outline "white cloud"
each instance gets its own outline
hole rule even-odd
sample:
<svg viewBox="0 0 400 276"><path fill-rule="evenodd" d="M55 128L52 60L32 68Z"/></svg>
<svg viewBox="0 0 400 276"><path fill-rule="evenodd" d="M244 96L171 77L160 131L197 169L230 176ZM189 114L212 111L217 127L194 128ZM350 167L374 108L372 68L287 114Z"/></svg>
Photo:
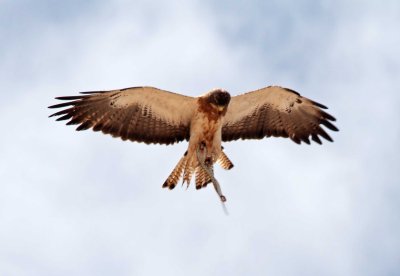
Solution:
<svg viewBox="0 0 400 276"><path fill-rule="evenodd" d="M400 115L396 107L400 99L396 90L399 67L396 3L379 6L369 2L360 9L357 1L314 6L309 0L296 5L274 3L266 6L214 5L192 1L158 2L155 7L145 2L116 1L78 8L68 7L68 16L58 10L63 19L49 15L51 9L32 10L32 14L19 23L26 27L23 34L16 32L8 38L0 68L0 77L4 91L0 114L2 129L0 152L0 222L0 273L7 275L110 275L190 274L195 275L247 274L258 275L376 275L393 274L398 271L399 241L397 236L400 226L397 218L399 188L397 182L399 126L395 120ZM286 140L272 139L225 144L226 150L236 166L229 173L218 169L217 174L227 198L230 217L224 217L214 190L177 189L170 191L161 190L161 185L185 149L185 144L169 147L127 143L91 132L76 133L70 128L46 118L50 113L46 108L54 96L74 94L78 91L116 88L146 84L195 96L215 86L227 88L234 94L271 83L290 86L305 95L328 105L342 132L333 134L336 143L299 147ZM276 31L286 22L283 32ZM9 4L14 14L19 10ZM264 46L275 41L286 42Z"/></svg>

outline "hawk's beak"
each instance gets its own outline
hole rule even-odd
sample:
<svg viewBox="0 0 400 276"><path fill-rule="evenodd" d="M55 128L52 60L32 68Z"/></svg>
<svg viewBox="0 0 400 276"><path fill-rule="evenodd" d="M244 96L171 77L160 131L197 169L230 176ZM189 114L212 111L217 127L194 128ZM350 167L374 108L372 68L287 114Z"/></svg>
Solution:
<svg viewBox="0 0 400 276"><path fill-rule="evenodd" d="M222 112L224 110L225 106L215 105L217 104L211 103L212 106L220 112Z"/></svg>

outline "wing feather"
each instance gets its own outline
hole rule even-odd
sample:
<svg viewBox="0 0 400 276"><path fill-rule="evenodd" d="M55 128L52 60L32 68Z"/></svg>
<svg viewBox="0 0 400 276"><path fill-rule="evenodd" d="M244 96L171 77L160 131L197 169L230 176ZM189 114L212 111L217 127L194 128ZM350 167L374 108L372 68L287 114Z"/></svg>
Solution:
<svg viewBox="0 0 400 276"><path fill-rule="evenodd" d="M321 126L321 125L333 131L339 131L331 122L336 120L333 116L322 110L327 108L326 106L301 96L300 94L292 90L276 86L271 86L262 89L237 96L231 98L231 101L224 119L222 130L222 141L230 141L240 139L259 139L272 136L279 137L288 137L293 141L298 144L302 142L310 144L310 139L316 143L321 144L320 136L329 141L333 141L326 131Z"/></svg>
<svg viewBox="0 0 400 276"><path fill-rule="evenodd" d="M66 101L62 103L50 106L49 108L66 108L49 116L58 116L57 120L68 120L67 125L79 124L76 130L85 130L91 128L95 131L101 131L114 137L119 137L123 140L128 140L147 143L170 144L189 139L190 131L190 122L195 109L195 99L192 97L185 96L151 87L133 87L118 90L81 92L84 95L58 97L55 99Z"/></svg>

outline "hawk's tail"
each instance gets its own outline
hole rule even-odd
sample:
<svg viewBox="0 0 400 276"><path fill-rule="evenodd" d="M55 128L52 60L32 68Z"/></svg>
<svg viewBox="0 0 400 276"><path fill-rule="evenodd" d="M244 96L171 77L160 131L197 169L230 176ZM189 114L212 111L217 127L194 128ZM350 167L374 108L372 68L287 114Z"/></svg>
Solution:
<svg viewBox="0 0 400 276"><path fill-rule="evenodd" d="M223 151L221 151L221 153L216 162L217 163L223 168L223 169L228 170L232 169L234 166L233 164Z"/></svg>
<svg viewBox="0 0 400 276"><path fill-rule="evenodd" d="M194 166L188 156L186 151L184 155L180 160L164 183L162 187L165 188L174 189L180 179L183 178L183 183L187 183L188 186L194 173L196 180L195 178L196 189L200 189L207 186L207 184L211 183L212 181L208 173L196 162L196 166ZM227 170L233 168L233 164L225 154L222 150L221 153L216 162L223 168ZM213 165L211 164L209 168L213 172Z"/></svg>
<svg viewBox="0 0 400 276"><path fill-rule="evenodd" d="M187 163L187 152L185 152L184 156L180 159L178 163L173 170L167 179L164 183L162 187L164 188L168 187L169 189L173 189L177 184L180 179L181 178Z"/></svg>

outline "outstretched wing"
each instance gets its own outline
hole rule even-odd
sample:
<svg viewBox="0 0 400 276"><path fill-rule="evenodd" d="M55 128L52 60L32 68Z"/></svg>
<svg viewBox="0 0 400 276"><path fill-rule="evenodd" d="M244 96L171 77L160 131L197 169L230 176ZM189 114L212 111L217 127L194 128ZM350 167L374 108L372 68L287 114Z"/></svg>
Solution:
<svg viewBox="0 0 400 276"><path fill-rule="evenodd" d="M51 106L48 108L66 108L49 116L60 116L57 120L68 120L67 125L79 124L76 130L85 130L91 128L95 131L101 131L106 134L110 134L114 137L119 137L123 140L127 140L149 143L170 144L189 139L190 131L190 122L195 109L195 102L194 98L166 91L151 87L135 87L118 90L86 92L81 92L82 95L77 96L57 97L56 99L68 101L63 103Z"/></svg>
<svg viewBox="0 0 400 276"><path fill-rule="evenodd" d="M288 137L298 144L302 142L309 144L311 139L317 143L321 144L320 136L332 142L332 139L321 126L321 124L331 130L339 131L330 121L335 121L335 118L322 110L328 108L323 105L301 96L300 94L292 90L276 86L271 86L237 96L232 98L225 116L222 131L222 141L230 141L240 139L259 139L272 136L279 137Z"/></svg>

